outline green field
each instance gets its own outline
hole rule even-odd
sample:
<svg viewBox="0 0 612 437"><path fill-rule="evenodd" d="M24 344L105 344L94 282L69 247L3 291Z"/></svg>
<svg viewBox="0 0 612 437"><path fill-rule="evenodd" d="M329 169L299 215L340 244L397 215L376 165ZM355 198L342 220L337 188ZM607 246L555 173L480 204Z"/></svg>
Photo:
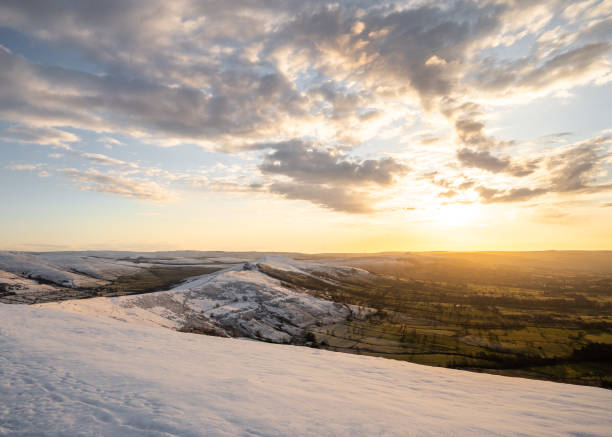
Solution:
<svg viewBox="0 0 612 437"><path fill-rule="evenodd" d="M426 281L380 275L367 282L348 281L335 288L322 291L316 284L311 284L311 291L339 302L376 308L379 312L365 319L351 319L332 325L316 327L308 336L310 345L331 350L377 356L431 365L605 387L612 388L612 277L599 275L556 277L554 281L538 281L517 274L517 283L528 283L534 288L523 288L511 285L507 276L503 276L502 285L494 284Z"/></svg>

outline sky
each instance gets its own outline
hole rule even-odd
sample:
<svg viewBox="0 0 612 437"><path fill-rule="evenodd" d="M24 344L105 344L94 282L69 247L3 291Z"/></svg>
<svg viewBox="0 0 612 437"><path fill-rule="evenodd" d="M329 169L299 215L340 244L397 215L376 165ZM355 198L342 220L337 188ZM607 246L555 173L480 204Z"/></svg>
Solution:
<svg viewBox="0 0 612 437"><path fill-rule="evenodd" d="M173 249L341 252L487 250L612 249L612 1L357 1L190 1L3 1L0 5L0 248L11 250L75 250L92 249L169 250Z"/></svg>

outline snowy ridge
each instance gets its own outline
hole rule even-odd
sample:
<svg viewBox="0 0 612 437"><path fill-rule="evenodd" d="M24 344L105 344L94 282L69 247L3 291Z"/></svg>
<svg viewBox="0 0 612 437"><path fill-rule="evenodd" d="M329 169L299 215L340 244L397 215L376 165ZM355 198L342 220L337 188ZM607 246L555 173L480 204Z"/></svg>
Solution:
<svg viewBox="0 0 612 437"><path fill-rule="evenodd" d="M334 268L277 256L268 256L252 262L234 266L214 273L194 278L170 290L141 295L91 299L86 301L70 301L47 304L66 311L90 314L102 314L123 320L189 330L222 336L236 336L253 338L280 343L292 341L303 335L308 327L334 323L350 317L360 318L371 314L373 310L355 306L337 303L308 294L305 290L290 286L264 272L270 271L308 276L333 288L333 275L346 274L345 268ZM325 279L314 277L313 273L322 269L327 273Z"/></svg>
<svg viewBox="0 0 612 437"><path fill-rule="evenodd" d="M479 435L512 436L609 436L612 425L609 407L612 403L612 390L443 369L384 359L338 353L299 347L181 333L166 329L123 323L110 319L71 314L32 306L0 305L0 434L8 436L26 435L209 436L437 436L442 435L465 436Z"/></svg>
<svg viewBox="0 0 612 437"><path fill-rule="evenodd" d="M84 279L81 275L70 272L48 262L43 259L28 254L20 253L0 252L0 270L22 276L28 278L43 280L65 287L74 287L76 283L80 283L79 279Z"/></svg>
<svg viewBox="0 0 612 437"><path fill-rule="evenodd" d="M78 287L93 287L103 285L120 276L134 273L144 267L135 265L131 263L118 260L118 255L114 254L115 258L111 257L112 253L78 252L29 253L19 252L0 252L0 271L9 272L24 277L55 284L61 287L73 288Z"/></svg>
<svg viewBox="0 0 612 437"><path fill-rule="evenodd" d="M45 301L48 293L51 300L56 300L63 295L69 297L74 295L73 291L91 289L109 286L120 277L146 274L150 269L157 268L167 269L189 267L224 268L228 266L248 261L251 257L247 253L241 258L236 254L226 254L211 252L183 251L179 252L153 252L149 253L109 251L59 252L26 252L0 251L0 296L8 291L26 295L30 298L13 300L11 302L21 303L39 300Z"/></svg>

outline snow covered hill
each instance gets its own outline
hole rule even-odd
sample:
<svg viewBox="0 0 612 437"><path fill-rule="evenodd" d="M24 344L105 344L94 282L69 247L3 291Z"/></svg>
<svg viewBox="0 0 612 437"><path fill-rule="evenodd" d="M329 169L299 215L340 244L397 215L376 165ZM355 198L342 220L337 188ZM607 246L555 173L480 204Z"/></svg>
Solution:
<svg viewBox="0 0 612 437"><path fill-rule="evenodd" d="M10 436L34 435L151 436L423 436L453 435L610 436L612 429L612 418L609 413L612 391L596 388L464 372L377 358L337 353L300 347L182 333L163 328L124 323L111 319L64 313L50 308L0 304L0 434Z"/></svg>
<svg viewBox="0 0 612 437"><path fill-rule="evenodd" d="M373 310L356 306L337 303L308 293L306 288L295 285L313 283L320 290L331 289L347 275L354 280L368 280L371 274L359 269L337 266L327 266L276 256L267 256L249 263L240 264L224 270L194 278L170 290L140 295L67 301L47 304L65 311L97 315L106 315L120 320L144 323L222 336L239 336L281 343L293 341L305 333L306 328L316 325L325 325L344 320L348 317L359 318L371 314Z"/></svg>
<svg viewBox="0 0 612 437"><path fill-rule="evenodd" d="M55 252L32 253L24 252L0 251L0 271L8 272L19 275L25 278L37 279L65 287L82 287L103 285L122 275L129 275L148 268L163 266L167 267L186 266L217 265L226 266L245 262L253 258L247 253L238 255L230 253L188 251L166 252L133 252L111 251Z"/></svg>
<svg viewBox="0 0 612 437"><path fill-rule="evenodd" d="M240 254L234 253L189 251L166 252L132 252L110 251L56 252L26 252L0 251L0 302L9 303L30 303L89 297L116 291L115 282L122 277L152 277L151 272L162 270L167 271L174 270L180 277L180 271L186 271L184 278L192 275L194 270L214 270L249 261L254 258L255 254L245 253ZM151 282L143 281L143 292ZM140 290L127 290L126 294ZM110 285L112 290L104 290Z"/></svg>

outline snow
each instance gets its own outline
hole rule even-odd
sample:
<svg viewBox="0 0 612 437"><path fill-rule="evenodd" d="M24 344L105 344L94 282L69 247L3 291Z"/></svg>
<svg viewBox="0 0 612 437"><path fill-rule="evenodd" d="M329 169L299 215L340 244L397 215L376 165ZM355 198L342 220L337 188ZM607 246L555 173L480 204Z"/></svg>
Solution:
<svg viewBox="0 0 612 437"><path fill-rule="evenodd" d="M93 287L107 284L109 280L113 280L122 275L132 274L142 269L142 266L136 266L130 263L120 261L114 258L105 258L92 252L54 252L48 253L0 252L0 269L9 272L29 278L51 282L60 286L72 288L77 287Z"/></svg>
<svg viewBox="0 0 612 437"><path fill-rule="evenodd" d="M52 282L59 285L67 287L74 287L78 275L70 272L64 271L53 265L45 262L37 257L23 253L18 253L0 252L0 269L12 273L35 279L41 279Z"/></svg>
<svg viewBox="0 0 612 437"><path fill-rule="evenodd" d="M30 292L44 292L50 289L37 287L37 281L54 284L62 288L88 288L104 286L122 276L132 275L156 267L181 267L192 266L226 268L251 262L253 267L258 263L265 264L278 270L309 275L342 274L368 274L350 267L332 266L299 261L281 255L266 255L256 260L253 254L241 254L233 253L185 251L175 252L126 252L104 251L64 252L48 252L44 253L0 251L0 272L17 275L29 281L22 282Z"/></svg>
<svg viewBox="0 0 612 437"><path fill-rule="evenodd" d="M368 436L372 435L403 436L454 435L610 436L612 427L609 408L612 403L612 390L473 373L425 366L385 359L337 353L300 347L182 333L163 328L130 324L106 318L97 318L30 306L0 305L0 434L9 436L26 435L217 436Z"/></svg>
<svg viewBox="0 0 612 437"><path fill-rule="evenodd" d="M0 284L3 284L9 290L17 295L29 292L41 293L50 292L58 290L58 287L53 286L46 284L41 284L34 280L21 277L12 273L0 270Z"/></svg>
<svg viewBox="0 0 612 437"><path fill-rule="evenodd" d="M352 313L354 317L363 316L374 310L336 303L316 297L286 286L279 281L258 270L253 263L246 270L243 264L210 274L196 277L170 290L138 295L60 302L45 304L61 310L80 314L101 315L145 325L156 325L178 329L182 327L204 329L226 336L239 336L262 339L279 343L290 342L294 336L303 335L305 329L316 324L331 324L345 319ZM272 266L276 269L302 273L286 260L278 258Z"/></svg>
<svg viewBox="0 0 612 437"><path fill-rule="evenodd" d="M230 264L247 260L229 257L216 257L218 252L211 252L215 257L206 257L207 252L160 252L144 253L130 252L100 251L68 252L48 252L44 253L0 251L0 271L8 272L28 278L50 282L62 287L93 287L105 285L121 276L134 274L153 267L180 267L187 266L226 267ZM201 254L196 259L194 254Z"/></svg>
<svg viewBox="0 0 612 437"><path fill-rule="evenodd" d="M347 264L343 265L337 262L333 263L328 262L324 264L317 262L293 259L285 256L277 255L266 255L256 260L252 263L264 264L279 270L308 274L313 274L317 276L321 274L330 274L336 276L340 274L344 275L349 274L354 275L371 275L367 271Z"/></svg>

